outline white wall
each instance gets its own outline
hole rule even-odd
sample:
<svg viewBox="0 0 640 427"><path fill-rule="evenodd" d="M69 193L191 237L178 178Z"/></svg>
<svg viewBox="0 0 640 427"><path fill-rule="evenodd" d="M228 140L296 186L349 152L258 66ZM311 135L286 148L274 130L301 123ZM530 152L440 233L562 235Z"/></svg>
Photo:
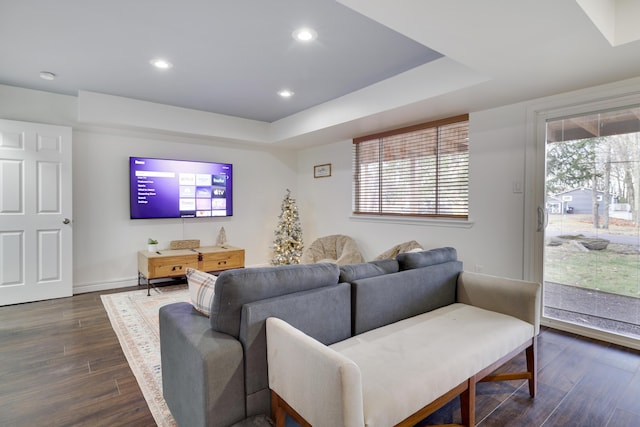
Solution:
<svg viewBox="0 0 640 427"><path fill-rule="evenodd" d="M352 144L350 140L300 151L298 159L299 168L300 210L305 242L309 243L318 237L330 234L348 234L356 239L367 261L396 244L414 239L427 249L445 246L454 246L466 269L483 271L487 273L521 278L523 267L523 193L513 193L513 184L517 182L524 190L525 150L525 109L523 105L513 105L470 115L470 224L455 227L446 222L423 220L362 220L352 216L351 194L352 186ZM332 163L332 177L313 179L313 164Z"/></svg>
<svg viewBox="0 0 640 427"><path fill-rule="evenodd" d="M455 246L466 270L522 279L541 280L542 233L536 233L537 206L544 203L544 145L536 135L537 113L550 110L561 110L578 105L593 104L583 108L612 108L612 98L618 102L635 104L640 93L640 78L636 78L492 109L470 113L470 214L468 226L453 227L438 221L366 220L356 219L351 215L352 143L348 140L311 148L298 152L298 177L301 196L299 201L305 242L309 243L319 236L339 233L354 236L367 261L398 243L415 239L427 249L444 246ZM312 172L313 164L332 163L333 173L331 178L314 179Z"/></svg>
<svg viewBox="0 0 640 427"><path fill-rule="evenodd" d="M202 245L213 244L221 227L225 227L229 244L245 248L245 265L261 265L269 262L271 255L270 246L272 242L282 200L288 187L296 193L296 152L271 147L219 141L211 138L198 138L157 133L149 131L102 128L77 122L77 101L75 97L58 95L0 85L0 118L71 126L73 130L73 237L74 293L126 286L137 283L137 251L146 248L147 238L152 237L160 240L160 247L167 247L172 239L200 239ZM129 216L128 156L140 156L219 161L234 164L234 217L226 218L131 220Z"/></svg>
<svg viewBox="0 0 640 427"><path fill-rule="evenodd" d="M630 82L618 82L610 85L616 90L597 88L470 113L470 221L460 226L434 221L415 221L354 219L351 214L352 145L350 140L336 141L298 151L274 148L261 144L242 144L208 138L99 127L77 123L77 101L75 97L56 95L0 85L0 118L73 126L74 244L74 290L81 291L129 285L136 282L136 251L144 248L148 237L155 237L166 247L170 240L199 238L203 244L213 243L221 226L225 227L230 244L246 248L246 265L267 265L281 203L287 188L291 189L300 209L304 240L308 244L317 237L330 234L349 234L357 240L367 261L403 240L416 240L426 248L454 246L467 269L516 278L524 278L534 256L531 246L536 204L533 193L544 175L532 172L536 154L531 132L533 112L548 107L557 108L591 99L640 92L640 78ZM128 208L128 156L165 157L229 162L234 164L234 217L222 219L156 220L130 220ZM313 165L332 163L332 177L313 179ZM523 192L514 192L514 186L522 188Z"/></svg>
<svg viewBox="0 0 640 427"><path fill-rule="evenodd" d="M161 249L169 246L171 240L188 239L200 239L202 245L214 245L221 227L225 228L229 244L245 248L245 265L261 265L267 263L271 256L270 249L282 199L288 187L295 191L295 153L242 145L237 146L211 141L189 140L147 133L136 135L121 134L111 131L77 130L73 132L74 210L74 281L76 290L130 285L137 271L136 251L146 248L147 238L152 237L158 240ZM128 164L129 156L153 157L192 160L219 161L233 164L234 216L229 218L209 218L130 220L129 215L129 201Z"/></svg>

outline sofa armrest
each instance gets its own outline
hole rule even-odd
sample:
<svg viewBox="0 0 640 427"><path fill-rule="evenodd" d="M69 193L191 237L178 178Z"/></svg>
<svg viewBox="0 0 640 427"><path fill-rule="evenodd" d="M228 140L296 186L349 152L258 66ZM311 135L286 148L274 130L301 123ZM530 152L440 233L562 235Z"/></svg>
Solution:
<svg viewBox="0 0 640 427"><path fill-rule="evenodd" d="M217 427L228 426L245 418L244 366L242 346L238 340L228 335L212 330L209 319L198 312L188 303L173 303L160 308L159 321L163 394L168 406L179 426L208 427Z"/></svg>
<svg viewBox="0 0 640 427"><path fill-rule="evenodd" d="M539 332L541 313L541 287L539 283L463 271L458 277L457 284L457 301L466 304L512 316L534 325L536 336Z"/></svg>
<svg viewBox="0 0 640 427"><path fill-rule="evenodd" d="M308 422L315 427L333 427L338 425L348 427L364 425L361 373L357 365L348 358L307 335L280 319L269 317L266 322L269 387L273 391Z"/></svg>

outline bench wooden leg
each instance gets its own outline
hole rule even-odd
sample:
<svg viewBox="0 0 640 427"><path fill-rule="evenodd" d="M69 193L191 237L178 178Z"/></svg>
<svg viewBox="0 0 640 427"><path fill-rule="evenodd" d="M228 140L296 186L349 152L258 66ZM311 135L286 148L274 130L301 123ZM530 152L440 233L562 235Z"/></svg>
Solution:
<svg viewBox="0 0 640 427"><path fill-rule="evenodd" d="M475 427L475 409L476 387L476 379L477 378L473 377L468 380L468 388L464 392L460 394L461 406L461 416L463 425L469 427Z"/></svg>
<svg viewBox="0 0 640 427"><path fill-rule="evenodd" d="M505 381L523 379L528 380L529 390L531 397L535 397L537 378L537 364L536 360L537 354L537 336L530 341L487 368L476 375L481 382L498 381ZM523 350L525 351L526 358L527 370L523 372L490 373L511 359Z"/></svg>
<svg viewBox="0 0 640 427"><path fill-rule="evenodd" d="M280 403L280 398L275 392L271 391L271 416L274 422L276 427L285 427L285 419L286 415L284 409Z"/></svg>
<svg viewBox="0 0 640 427"><path fill-rule="evenodd" d="M537 337L534 337L531 345L525 350L527 367L527 372L531 375L528 379L529 391L531 398L535 397L536 393L537 385Z"/></svg>
<svg viewBox="0 0 640 427"><path fill-rule="evenodd" d="M276 427L285 427L286 416L287 414L302 427L313 427L283 399L278 394L272 390L271 393L271 415Z"/></svg>

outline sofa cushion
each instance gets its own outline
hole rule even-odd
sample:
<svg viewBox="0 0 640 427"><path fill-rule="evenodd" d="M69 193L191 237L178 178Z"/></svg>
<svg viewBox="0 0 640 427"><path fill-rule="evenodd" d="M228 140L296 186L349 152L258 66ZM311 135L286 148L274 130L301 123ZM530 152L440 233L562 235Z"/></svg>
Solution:
<svg viewBox="0 0 640 427"><path fill-rule="evenodd" d="M223 271L217 278L210 319L212 328L216 331L223 332L238 338L240 330L240 321L242 306L248 303L265 299L326 286L338 284L339 269L336 264L328 263L320 263L305 265L290 265L270 267L250 268L245 268Z"/></svg>
<svg viewBox="0 0 640 427"><path fill-rule="evenodd" d="M360 279L377 276L384 274L399 272L399 266L397 260L393 259L385 259L370 262L346 265L340 267L340 271L339 282L351 282Z"/></svg>
<svg viewBox="0 0 640 427"><path fill-rule="evenodd" d="M426 267L443 263L457 260L457 252L455 248L449 247L445 247L428 250L427 251L399 253L396 258L399 264L399 270L406 270L416 268Z"/></svg>
<svg viewBox="0 0 640 427"><path fill-rule="evenodd" d="M451 261L440 264L357 280L352 283L352 331L354 335L441 307L455 303L457 278L462 269L462 263L458 261Z"/></svg>
<svg viewBox="0 0 640 427"><path fill-rule="evenodd" d="M186 274L191 302L195 309L208 317L210 316L211 307L215 293L215 285L217 277L214 275L191 268L186 268Z"/></svg>

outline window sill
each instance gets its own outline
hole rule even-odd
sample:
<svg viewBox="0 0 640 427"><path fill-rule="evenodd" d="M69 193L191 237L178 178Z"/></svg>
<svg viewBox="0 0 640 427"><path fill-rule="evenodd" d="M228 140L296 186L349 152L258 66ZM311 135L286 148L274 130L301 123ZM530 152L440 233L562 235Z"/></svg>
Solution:
<svg viewBox="0 0 640 427"><path fill-rule="evenodd" d="M361 215L352 215L348 218L355 221L387 223L392 224L401 224L438 227L463 228L470 228L474 226L474 221L470 220L449 219L441 218L421 218L413 217L393 216Z"/></svg>

